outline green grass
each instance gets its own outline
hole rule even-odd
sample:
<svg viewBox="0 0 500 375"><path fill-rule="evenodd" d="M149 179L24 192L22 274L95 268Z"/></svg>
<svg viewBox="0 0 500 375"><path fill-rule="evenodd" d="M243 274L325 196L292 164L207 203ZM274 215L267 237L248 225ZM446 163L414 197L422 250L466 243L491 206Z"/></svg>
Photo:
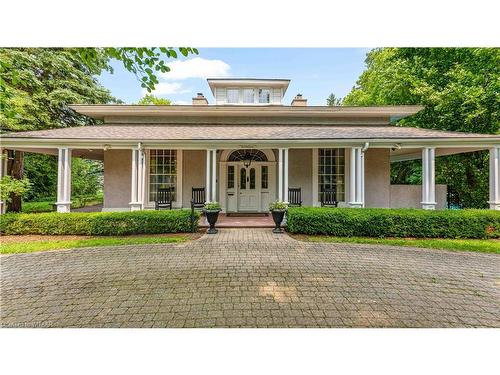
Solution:
<svg viewBox="0 0 500 375"><path fill-rule="evenodd" d="M110 246L125 245L151 244L168 243L177 243L186 241L187 237L180 235L181 236L169 237L160 236L150 237L123 237L76 239L68 240L53 240L11 243L0 244L0 254L27 253L42 251L64 249L87 247Z"/></svg>
<svg viewBox="0 0 500 375"><path fill-rule="evenodd" d="M356 237L341 237L319 236L308 236L308 240L314 242L348 243L371 244L379 244L395 246L418 247L425 248L442 249L454 251L469 251L500 254L500 240L462 239L440 239L398 238L378 238Z"/></svg>
<svg viewBox="0 0 500 375"><path fill-rule="evenodd" d="M22 204L22 213L36 213L49 212L54 211L53 205L56 201L51 199L49 200L38 201L24 202ZM97 196L83 197L74 197L71 207L73 209L100 204L104 201L101 195L95 195Z"/></svg>

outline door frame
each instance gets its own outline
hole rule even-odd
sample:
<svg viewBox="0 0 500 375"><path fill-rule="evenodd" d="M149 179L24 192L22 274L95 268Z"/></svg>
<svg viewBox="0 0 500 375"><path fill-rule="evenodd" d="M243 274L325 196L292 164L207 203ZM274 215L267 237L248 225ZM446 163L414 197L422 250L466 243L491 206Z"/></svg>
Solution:
<svg viewBox="0 0 500 375"><path fill-rule="evenodd" d="M239 186L238 182L239 178L239 168L244 165L242 161L230 162L226 161L233 152L239 149L226 149L221 152L219 163L219 179L219 201L223 212L227 212L228 206L227 172L229 165L235 165L235 186L233 191L229 192L236 195L236 211L230 211L233 212L243 212L247 213L256 212L267 212L268 210L267 204L263 207L265 197L266 203L276 200L276 161L274 153L272 149L258 149L265 153L268 161L264 162L258 161L253 161L249 167L255 166L259 168L262 166L268 166L268 189L262 189L261 184L261 177L256 183L259 190L260 191L258 197L259 205L257 211L240 211L239 206ZM257 173L260 175L261 171Z"/></svg>

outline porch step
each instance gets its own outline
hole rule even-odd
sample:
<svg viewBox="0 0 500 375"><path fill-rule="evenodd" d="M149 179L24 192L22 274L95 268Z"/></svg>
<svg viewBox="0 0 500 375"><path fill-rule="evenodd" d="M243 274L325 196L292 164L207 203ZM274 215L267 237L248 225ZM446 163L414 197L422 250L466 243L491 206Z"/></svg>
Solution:
<svg viewBox="0 0 500 375"><path fill-rule="evenodd" d="M252 216L247 215L243 216L234 216L232 215L228 216L225 214L219 214L218 220L215 227L222 228L274 228L274 223L270 215ZM201 216L199 223L199 227L205 228L209 226L209 225L204 216Z"/></svg>

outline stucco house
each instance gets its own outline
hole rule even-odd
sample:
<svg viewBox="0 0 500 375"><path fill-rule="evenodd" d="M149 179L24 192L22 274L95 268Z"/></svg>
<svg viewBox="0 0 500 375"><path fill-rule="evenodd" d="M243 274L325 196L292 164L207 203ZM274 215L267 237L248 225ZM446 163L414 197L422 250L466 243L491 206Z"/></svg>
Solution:
<svg viewBox="0 0 500 375"><path fill-rule="evenodd" d="M104 164L104 211L153 209L158 188L172 187L174 194L173 208L189 207L193 188L205 188L206 201L219 201L224 212L266 212L270 201L287 201L290 189L299 189L303 206L320 206L324 192L333 192L340 206L361 207L420 207L431 209L446 207L446 186L434 184L434 157L489 149L490 157L490 209L500 209L500 136L435 130L396 126L393 120L413 115L423 108L416 106L349 107L308 106L305 98L298 94L289 106L282 103L290 81L286 79L207 79L215 103L211 106L203 94L197 94L190 105L157 106L149 105L72 105L74 111L103 121L101 125L4 134L1 140L2 150L13 149L39 153L58 155L58 175L57 208L58 212L69 212L71 199L71 157L102 160ZM423 186L394 185L390 184L390 163L409 159L421 159L423 167Z"/></svg>

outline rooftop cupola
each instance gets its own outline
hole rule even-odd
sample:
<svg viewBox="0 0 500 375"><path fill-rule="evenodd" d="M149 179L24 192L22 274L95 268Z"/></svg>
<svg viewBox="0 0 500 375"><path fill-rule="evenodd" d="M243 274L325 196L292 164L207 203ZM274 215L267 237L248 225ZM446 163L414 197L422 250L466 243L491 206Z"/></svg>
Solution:
<svg viewBox="0 0 500 375"><path fill-rule="evenodd" d="M247 106L254 105L282 105L282 100L290 82L288 79L251 79L247 78L237 79L231 78L229 79L216 78L212 79L207 79L210 88L215 98L216 105L243 105Z"/></svg>

